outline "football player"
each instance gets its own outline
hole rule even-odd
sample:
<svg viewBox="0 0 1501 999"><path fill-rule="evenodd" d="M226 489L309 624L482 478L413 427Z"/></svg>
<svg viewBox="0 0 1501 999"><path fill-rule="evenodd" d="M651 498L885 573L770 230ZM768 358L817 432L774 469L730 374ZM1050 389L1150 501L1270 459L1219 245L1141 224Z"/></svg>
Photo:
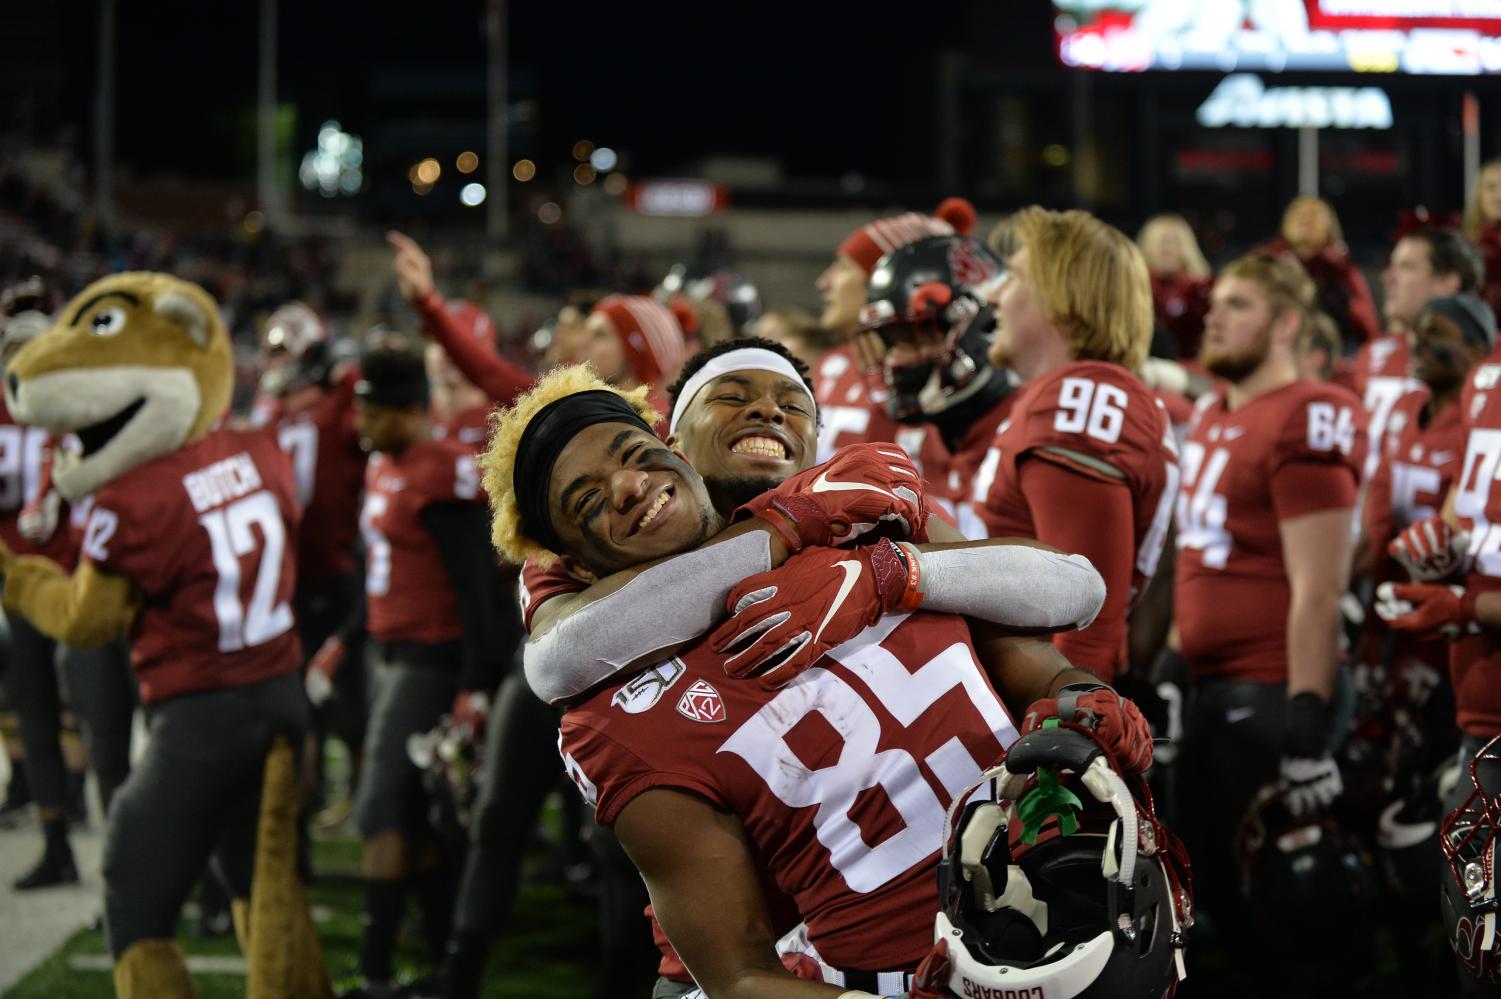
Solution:
<svg viewBox="0 0 1501 999"><path fill-rule="evenodd" d="M365 925L358 966L368 989L388 987L391 979L391 958L409 883L422 910L436 961L447 938L453 888L449 868L427 826L420 772L407 760L407 738L431 730L444 714L463 715L473 694L493 689L492 660L499 642L497 576L491 553L475 540L484 536L486 516L472 448L454 438L434 439L429 416L429 390L421 354L393 343L366 351L355 391L357 428L372 454L366 476L361 528L366 547L367 626L373 663L371 713L356 801L356 814L364 845L362 873L366 881Z"/></svg>
<svg viewBox="0 0 1501 999"><path fill-rule="evenodd" d="M815 374L816 396L822 415L816 460L828 460L838 448L855 442L886 441L897 443L916 461L922 474L942 492L947 473L948 456L934 432L923 426L902 425L890 416L885 407L886 390L879 377L880 353L861 350L855 334L867 302L870 277L881 258L909 244L933 236L969 235L977 221L973 207L962 198L946 198L931 217L913 211L871 222L855 230L840 245L833 260L816 281L823 302L820 323L829 338L841 344L823 353Z"/></svg>
<svg viewBox="0 0 1501 999"><path fill-rule="evenodd" d="M1249 941L1238 925L1231 844L1250 800L1261 787L1281 780L1285 806L1298 816L1329 808L1342 789L1332 752L1341 733L1333 717L1338 668L1339 603L1349 572L1353 518L1364 451L1364 419L1358 398L1336 386L1300 381L1296 375L1295 340L1315 303L1313 284L1294 260L1257 252L1223 269L1212 294L1201 360L1227 387L1200 400L1183 456L1183 481L1178 499L1175 616L1178 647L1193 679L1180 761L1182 802L1195 802L1200 835L1188 844L1208 906L1221 921L1234 954Z"/></svg>
<svg viewBox="0 0 1501 999"><path fill-rule="evenodd" d="M994 291L997 325L990 356L994 365L1009 364L1023 384L973 481L970 497L991 536L1029 537L1088 558L1107 583L1106 603L1091 627L1056 635L1057 647L1069 661L1109 682L1125 661L1127 637L1126 614L1155 571L1168 529L1178 476L1176 447L1165 407L1134 373L1146 358L1152 334L1153 310L1149 277L1140 251L1125 235L1082 211L1054 212L1032 206L1013 216L1015 248L1008 261L1008 276Z"/></svg>
<svg viewBox="0 0 1501 999"><path fill-rule="evenodd" d="M855 448L751 502L757 517L724 533L700 477L653 436L639 395L628 402L582 372L565 369L550 376L505 415L486 458L487 488L496 502L494 539L512 559L543 550L539 536L597 576L699 544L711 535L727 558L745 549L803 548L795 565L743 582L730 597L740 612L712 648L704 641L646 671L617 669L596 693L574 701L565 717L562 747L569 770L606 824L613 824L650 884L664 926L705 990L739 988L744 994L837 995L839 990L793 982L771 949L772 933L749 849L769 857L779 893L794 895L820 957L843 984L897 991L930 945L929 898L940 837L928 836L930 820L941 822L943 787L1009 741L1010 724L968 645L925 630L953 619L925 614L880 618L882 611L912 605L925 562L915 548L899 572L890 541L837 553L807 547L840 534L859 535L879 523L923 524L919 478L895 449ZM853 671L848 675L830 659L787 684L726 681L720 659L734 660L742 640L780 627L795 615L794 632L853 615L855 639L833 653ZM948 740L939 786L919 787L898 760L932 756L927 739ZM660 616L674 634L683 626L675 594L654 585ZM679 397L678 410L713 391L714 372ZM899 719L889 732L872 712L878 702ZM939 700L947 703L943 733L928 728ZM1072 673L1049 668L1040 694ZM922 599L942 606L952 599L933 585ZM879 803L857 793L879 782L886 787ZM709 911L745 912L733 921L703 917ZM723 388L733 393L742 377L732 370ZM654 583L650 569L630 581ZM778 610L757 619L767 603ZM861 749L840 750L852 738Z"/></svg>
<svg viewBox="0 0 1501 999"><path fill-rule="evenodd" d="M1368 414L1369 449L1366 473L1369 478L1386 451L1385 437L1392 408L1400 398L1423 387L1412 371L1407 334L1415 328L1422 307L1432 299L1459 294L1477 294L1484 276L1483 264L1478 250L1459 230L1425 225L1403 236L1396 244L1381 277L1384 292L1383 309L1387 332L1362 345L1354 360L1354 386Z"/></svg>
<svg viewBox="0 0 1501 999"><path fill-rule="evenodd" d="M1486 933L1488 900L1494 898L1495 882L1489 856L1461 856L1468 840L1455 833L1476 820L1457 811L1474 788L1467 769L1474 760L1486 787L1496 787L1496 759L1480 752L1501 730L1501 685L1494 680L1501 653L1501 561L1497 556L1501 501L1494 474L1501 451L1501 364L1482 363L1465 382L1459 406L1465 429L1465 454L1441 515L1418 521L1404 530L1388 549L1419 582L1382 586L1376 608L1393 629L1431 640L1449 640L1449 668L1461 738L1457 780L1444 805L1448 817L1440 840L1455 867L1445 867L1445 922L1460 963L1463 994L1493 994L1501 971L1494 936ZM1472 834L1474 846L1490 851L1491 842ZM1494 319L1487 325L1494 338ZM1463 880L1473 870L1475 879Z"/></svg>
<svg viewBox="0 0 1501 999"><path fill-rule="evenodd" d="M38 810L45 843L43 857L13 883L21 892L79 881L67 832L68 776L60 735L62 705L56 671L57 644L30 624L23 615L10 617L10 653L3 676L6 699L17 717L27 783ZM0 481L0 539L12 552L40 552L70 568L76 558L76 544L66 530L56 534L40 549L22 534L19 521L25 503L35 497L42 484L44 456L50 445L45 430L18 425L0 403L0 439L7 454L14 455ZM24 344L49 327L59 304L56 293L36 279L6 289L0 300L0 363L6 363Z"/></svg>
<svg viewBox="0 0 1501 999"><path fill-rule="evenodd" d="M1426 388L1399 399L1389 415L1387 456L1378 464L1364 500L1365 537L1361 548L1378 584L1407 582L1407 572L1387 551L1398 532L1439 512L1457 474L1465 447L1465 431L1459 396L1473 368L1482 361L1494 343L1496 320L1482 300L1474 295L1462 294L1429 301L1408 334L1413 373ZM1362 655L1356 660L1377 683L1368 684L1390 738L1383 746L1388 762L1384 775L1391 783L1378 830L1377 844L1397 857L1415 847L1435 855L1437 796L1430 776L1454 756L1460 736L1453 723L1453 694L1448 675L1448 643L1426 640L1409 632L1388 630L1377 612L1367 616ZM1422 879L1395 878L1393 887L1404 893L1393 911L1410 925L1410 932L1395 934L1404 969L1432 975L1425 948L1404 946L1403 941L1423 939L1436 914L1431 909L1431 873L1424 866Z"/></svg>
<svg viewBox="0 0 1501 999"><path fill-rule="evenodd" d="M278 443L291 458L303 520L297 543L297 588L294 598L294 612L304 654L311 657L355 612L361 600L357 553L359 502L367 458L355 426L354 391L359 372L336 366L327 326L307 305L292 301L271 313L262 336L263 371L251 423L274 427ZM330 731L348 748L354 772L358 772L367 718L362 670L340 670L335 683L320 691L316 674L309 683L315 706L332 698L330 706L318 717L320 733ZM321 774L322 752L314 753L312 764Z"/></svg>

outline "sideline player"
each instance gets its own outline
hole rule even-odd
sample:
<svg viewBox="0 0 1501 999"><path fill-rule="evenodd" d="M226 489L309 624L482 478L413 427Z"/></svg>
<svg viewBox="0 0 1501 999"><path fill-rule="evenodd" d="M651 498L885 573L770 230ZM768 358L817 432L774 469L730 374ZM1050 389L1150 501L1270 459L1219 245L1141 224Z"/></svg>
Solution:
<svg viewBox="0 0 1501 999"><path fill-rule="evenodd" d="M1106 603L1090 627L1057 635L1054 642L1071 663L1110 682L1126 660L1128 610L1154 574L1167 535L1178 478L1177 452L1165 407L1134 373L1147 357L1154 322L1150 281L1141 252L1125 235L1082 211L1055 212L1032 206L1012 217L1016 248L1008 260L1008 277L996 289L997 328L990 359L997 367L1008 363L1023 383L973 483L971 498L992 536L1029 537L1088 558L1107 583Z"/></svg>
<svg viewBox="0 0 1501 999"><path fill-rule="evenodd" d="M1181 801L1197 801L1198 836L1188 842L1205 905L1219 918L1230 950L1249 961L1251 927L1243 927L1231 844L1250 800L1261 787L1281 780L1285 805L1296 816L1327 809L1342 791L1341 777L1332 752L1341 729L1335 725L1341 595L1348 579L1354 514L1365 446L1360 400L1339 387L1297 379L1295 341L1315 302L1312 283L1293 260L1254 253L1225 267L1213 291L1201 356L1208 371L1228 383L1224 391L1201 398L1185 449L1178 507L1175 615L1179 649L1193 679L1181 763Z"/></svg>

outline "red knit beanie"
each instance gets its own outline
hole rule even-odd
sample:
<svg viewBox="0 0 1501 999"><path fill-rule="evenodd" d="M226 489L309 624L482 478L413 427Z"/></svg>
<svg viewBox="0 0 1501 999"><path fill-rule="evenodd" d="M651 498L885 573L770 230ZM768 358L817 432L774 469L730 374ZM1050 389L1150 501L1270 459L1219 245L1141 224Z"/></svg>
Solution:
<svg viewBox="0 0 1501 999"><path fill-rule="evenodd" d="M697 328L691 310L668 309L650 298L642 296L612 295L600 301L593 311L605 314L611 321L622 344L628 361L638 381L650 385L658 385L664 376L674 376L686 356L685 335Z"/></svg>
<svg viewBox="0 0 1501 999"><path fill-rule="evenodd" d="M840 245L838 253L849 257L869 275L881 257L915 241L932 236L967 235L973 230L976 220L976 211L966 199L951 196L940 203L933 217L911 212L873 222L859 228Z"/></svg>

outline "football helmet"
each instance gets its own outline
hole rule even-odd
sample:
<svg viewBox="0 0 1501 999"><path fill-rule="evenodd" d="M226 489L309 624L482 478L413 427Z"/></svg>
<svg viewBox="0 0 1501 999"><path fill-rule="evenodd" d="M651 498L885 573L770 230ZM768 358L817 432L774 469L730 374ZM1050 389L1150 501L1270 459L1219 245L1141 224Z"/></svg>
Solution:
<svg viewBox="0 0 1501 999"><path fill-rule="evenodd" d="M1297 817L1286 807L1282 786L1273 783L1262 788L1251 801L1237 831L1234 846L1239 868L1241 892L1250 913L1250 924L1260 928L1266 948L1289 964L1307 955L1307 940L1318 939L1328 943L1327 952L1349 956L1359 967L1373 967L1371 960L1360 963L1357 955L1368 953L1375 928L1370 917L1376 906L1376 885L1372 863L1328 809Z"/></svg>
<svg viewBox="0 0 1501 999"><path fill-rule="evenodd" d="M264 369L260 381L260 389L265 395L280 396L301 387L327 384L333 367L327 328L319 316L307 305L297 300L280 306L269 317L262 333L261 344Z"/></svg>
<svg viewBox="0 0 1501 999"><path fill-rule="evenodd" d="M875 332L886 346L882 373L888 390L886 406L891 417L904 422L921 422L966 399L983 384L981 373L989 369L986 356L995 321L989 298L1006 273L1001 260L977 240L962 236L935 236L915 241L879 259L869 280L868 303L860 310L858 333Z"/></svg>
<svg viewBox="0 0 1501 999"><path fill-rule="evenodd" d="M450 715L445 715L437 726L425 733L414 733L407 738L406 747L408 759L422 774L422 783L428 797L429 815L433 827L456 841L463 841L462 833L469 829L477 801L482 765L482 749L467 726L458 725Z"/></svg>
<svg viewBox="0 0 1501 999"><path fill-rule="evenodd" d="M1192 924L1192 880L1186 854L1176 837L1157 820L1145 781L1128 781L1110 767L1108 754L1088 735L1076 729L1048 726L1022 737L1012 746L1003 765L988 772L969 790L995 779L995 800L969 801L969 791L956 797L946 824L946 852L939 869L939 906L934 941L947 941L950 969L947 986L954 995L1042 995L1066 997L1157 997L1171 995L1183 977L1187 933Z"/></svg>
<svg viewBox="0 0 1501 999"><path fill-rule="evenodd" d="M693 301L712 301L724 306L737 335L746 334L764 310L762 297L756 285L746 276L731 270L721 269L706 274L700 271L696 273L683 263L673 265L652 296L661 304L666 305L677 295L683 295Z"/></svg>
<svg viewBox="0 0 1501 999"><path fill-rule="evenodd" d="M1473 787L1460 806L1446 816L1440 827L1440 845L1448 865L1443 877L1442 914L1448 939L1458 958L1475 978L1492 983L1501 982L1501 946L1497 939L1497 906L1496 873L1501 841L1496 838L1501 819L1501 736L1491 739L1468 763L1466 777Z"/></svg>

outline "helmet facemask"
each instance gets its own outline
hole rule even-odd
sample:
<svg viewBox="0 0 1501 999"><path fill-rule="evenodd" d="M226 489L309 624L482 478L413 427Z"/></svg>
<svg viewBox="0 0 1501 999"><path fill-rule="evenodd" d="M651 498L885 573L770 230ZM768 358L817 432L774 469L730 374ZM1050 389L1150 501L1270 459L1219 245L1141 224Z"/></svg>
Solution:
<svg viewBox="0 0 1501 999"><path fill-rule="evenodd" d="M1496 833L1501 826L1501 793L1484 785L1481 775L1482 767L1494 775L1501 766L1501 735L1488 742L1467 765L1473 789L1456 810L1449 813L1440 827L1440 844L1449 867L1444 885L1444 918L1452 948L1471 973L1482 980L1501 981L1501 945L1497 938L1497 903L1496 868L1501 845Z"/></svg>

